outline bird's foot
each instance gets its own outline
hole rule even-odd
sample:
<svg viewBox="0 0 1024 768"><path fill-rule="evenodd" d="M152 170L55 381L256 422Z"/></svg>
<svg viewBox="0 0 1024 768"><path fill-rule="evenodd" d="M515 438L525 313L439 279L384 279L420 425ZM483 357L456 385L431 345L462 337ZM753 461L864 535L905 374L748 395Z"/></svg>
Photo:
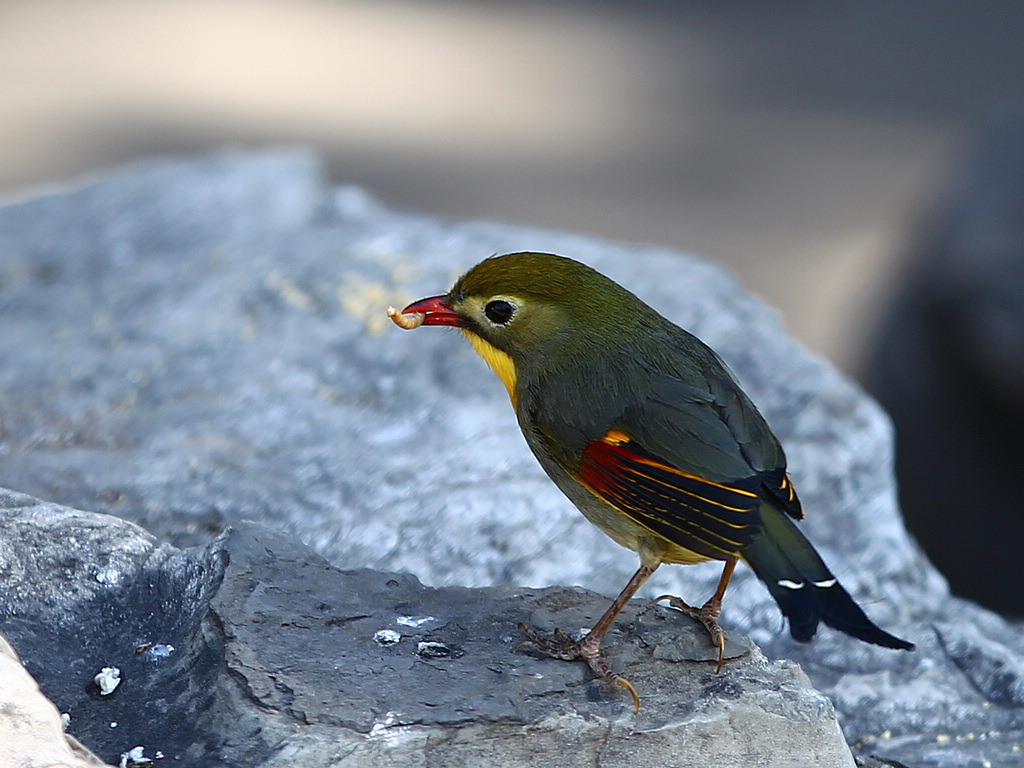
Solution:
<svg viewBox="0 0 1024 768"><path fill-rule="evenodd" d="M595 674L626 689L632 697L635 710L639 711L640 705L639 698L632 684L625 678L611 670L600 654L600 643L602 638L591 632L576 641L560 629L556 629L553 637L542 636L533 628L521 622L518 627L528 637L513 649L513 653L521 647L529 647L538 652L553 658L569 661L583 659Z"/></svg>
<svg viewBox="0 0 1024 768"><path fill-rule="evenodd" d="M690 616L704 625L711 637L712 644L717 646L719 652L716 673L720 672L724 662L725 648L725 640L723 631L717 621L721 613L721 603L719 599L713 598L699 608L688 605L679 597L668 595L663 595L657 598L655 602L667 600L670 607Z"/></svg>

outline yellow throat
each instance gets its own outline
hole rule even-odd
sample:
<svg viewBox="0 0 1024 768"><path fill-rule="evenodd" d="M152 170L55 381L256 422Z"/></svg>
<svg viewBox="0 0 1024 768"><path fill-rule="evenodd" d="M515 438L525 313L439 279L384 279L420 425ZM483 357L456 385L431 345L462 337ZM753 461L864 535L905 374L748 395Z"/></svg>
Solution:
<svg viewBox="0 0 1024 768"><path fill-rule="evenodd" d="M501 380L508 393L514 409L516 406L516 397L515 393L517 377L514 363L508 354L498 349L479 336L469 331L460 328L463 334L468 338L476 352L480 355Z"/></svg>

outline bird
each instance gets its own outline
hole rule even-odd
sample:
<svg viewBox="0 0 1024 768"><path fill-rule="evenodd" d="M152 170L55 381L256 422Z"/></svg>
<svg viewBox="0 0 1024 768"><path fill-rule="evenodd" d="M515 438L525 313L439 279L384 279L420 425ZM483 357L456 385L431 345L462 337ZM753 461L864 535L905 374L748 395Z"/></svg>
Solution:
<svg viewBox="0 0 1024 768"><path fill-rule="evenodd" d="M621 545L639 554L640 566L592 629L577 640L558 630L549 637L522 623L526 646L553 658L585 661L595 674L627 689L639 711L639 698L633 684L610 668L601 653L601 643L620 611L660 565L720 561L725 564L714 595L698 608L670 594L656 598L702 622L718 650L717 672L724 663L725 641L719 620L723 597L738 561L744 561L773 596L795 640L808 643L822 623L865 642L892 649L914 650L913 644L886 632L868 618L794 523L804 516L779 440L716 352L611 279L579 261L549 253L519 252L488 257L464 273L447 293L426 298L387 313L399 327L447 326L459 329L504 384L526 442L548 476L588 520Z"/></svg>

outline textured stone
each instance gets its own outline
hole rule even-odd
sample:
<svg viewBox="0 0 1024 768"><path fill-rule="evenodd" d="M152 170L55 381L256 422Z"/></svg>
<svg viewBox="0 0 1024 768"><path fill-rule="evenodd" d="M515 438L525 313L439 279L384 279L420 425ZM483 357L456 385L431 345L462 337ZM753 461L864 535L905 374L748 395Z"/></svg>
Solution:
<svg viewBox="0 0 1024 768"><path fill-rule="evenodd" d="M105 765L73 737L65 735L60 715L54 706L41 692L35 681L21 665L16 654L4 638L0 635L0 766L23 768L100 768Z"/></svg>
<svg viewBox="0 0 1024 768"><path fill-rule="evenodd" d="M39 590L2 590L0 627L24 653L43 687L71 717L71 729L112 763L135 747L183 766L244 765L456 766L555 763L567 766L665 764L852 766L854 762L829 702L791 661L769 661L742 636L733 635L734 658L716 675L705 630L676 612L640 600L628 607L606 642L609 658L640 690L644 705L636 715L626 691L595 678L585 666L513 652L521 637L514 627L524 618L544 629L587 627L605 610L607 599L579 588L427 588L411 575L335 568L292 537L246 522L205 547L180 552L117 518L69 510L22 495L3 494L0 534L9 545L0 560L4 588L31 568L65 559L55 583ZM90 682L100 665L122 669L122 683L106 696ZM382 629L397 633L398 642L378 642ZM688 644L704 662L686 660ZM14 721L0 715L0 732ZM657 652L669 646L675 661Z"/></svg>
<svg viewBox="0 0 1024 768"><path fill-rule="evenodd" d="M747 633L771 657L798 661L817 688L828 695L856 752L924 765L1017 765L1024 718L1019 700L1022 634L995 615L949 597L948 588L901 525L892 475L892 432L885 414L853 384L787 338L773 313L711 263L661 249L602 242L576 235L489 223L461 223L387 210L357 189L327 187L311 158L300 153L270 153L151 165L0 209L0 475L5 485L58 503L124 517L174 545L203 545L226 526L250 518L295 535L335 566L412 572L426 584L471 586L580 584L605 594L616 594L636 567L635 556L615 546L581 517L541 473L518 433L503 388L456 334L386 328L382 307L444 290L456 273L491 253L521 249L550 250L581 259L615 278L720 351L781 438L808 515L802 526L844 583L882 627L919 644L913 655L875 649L825 629L808 647L792 643L766 590L741 567L725 599L724 625ZM673 592L693 602L710 595L718 574L714 566L660 568L645 595ZM165 583L170 606L183 591L210 588L187 580ZM165 700L188 697L171 682ZM40 587L60 609L61 592ZM153 542L159 557L182 556ZM136 556L115 548L115 560Z"/></svg>
<svg viewBox="0 0 1024 768"><path fill-rule="evenodd" d="M107 761L117 764L122 754L140 744L159 751L164 744L194 744L209 739L207 707L222 661L221 643L205 622L208 600L218 580L219 554L184 553L153 538L133 524L108 516L69 510L19 494L0 492L0 572L3 576L0 603L0 632L7 637L43 690L70 719L70 731ZM92 679L105 666L121 670L121 682L111 694L103 697ZM174 647L167 657L152 653L148 648L157 644Z"/></svg>

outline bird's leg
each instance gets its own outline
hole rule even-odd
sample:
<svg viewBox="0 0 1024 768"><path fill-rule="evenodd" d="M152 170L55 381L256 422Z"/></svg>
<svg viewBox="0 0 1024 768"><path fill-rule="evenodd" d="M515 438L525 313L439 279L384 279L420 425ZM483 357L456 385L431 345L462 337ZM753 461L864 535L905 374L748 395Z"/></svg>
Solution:
<svg viewBox="0 0 1024 768"><path fill-rule="evenodd" d="M557 628L553 637L542 637L534 628L522 623L518 626L529 638L515 647L529 646L539 652L558 659L569 660L584 659L594 673L627 689L632 697L635 709L639 711L639 698L634 688L629 681L611 670L600 654L600 644L616 618L628 601L657 568L659 563L642 564L607 610L588 633L578 640L574 640Z"/></svg>
<svg viewBox="0 0 1024 768"><path fill-rule="evenodd" d="M667 600L670 607L685 613L703 624L711 636L712 643L718 647L719 653L716 673L720 671L724 662L725 644L724 634L717 621L721 612L721 605L723 597L736 565L738 559L732 558L726 562L720 579L714 595L700 608L689 606L681 598L669 595L659 596L655 601Z"/></svg>

